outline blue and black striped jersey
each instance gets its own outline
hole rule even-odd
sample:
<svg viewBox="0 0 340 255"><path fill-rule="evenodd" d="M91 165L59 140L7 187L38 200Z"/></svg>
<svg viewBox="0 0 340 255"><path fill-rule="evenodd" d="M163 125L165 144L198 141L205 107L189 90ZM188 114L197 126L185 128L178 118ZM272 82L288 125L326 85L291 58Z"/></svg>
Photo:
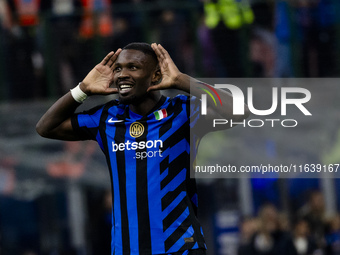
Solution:
<svg viewBox="0 0 340 255"><path fill-rule="evenodd" d="M119 104L116 100L82 113L76 114L72 119L73 128L79 133L82 139L91 139L96 140L105 154L111 177L113 200L112 254L164 254L200 248L206 249L201 227L197 219L197 196L195 179L190 178L192 163L190 157L190 136L196 135L190 132L190 126L199 118L200 102L197 98L180 95L171 99L163 96L151 112L146 116L141 116L131 111L127 105Z"/></svg>

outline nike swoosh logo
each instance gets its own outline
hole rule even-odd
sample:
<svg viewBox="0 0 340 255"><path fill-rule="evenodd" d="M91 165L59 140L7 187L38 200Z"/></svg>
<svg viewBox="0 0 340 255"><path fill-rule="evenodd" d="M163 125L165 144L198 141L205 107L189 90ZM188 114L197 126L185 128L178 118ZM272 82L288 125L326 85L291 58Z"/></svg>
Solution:
<svg viewBox="0 0 340 255"><path fill-rule="evenodd" d="M115 120L117 119L110 118L108 121L108 123L115 123L122 122L125 120Z"/></svg>

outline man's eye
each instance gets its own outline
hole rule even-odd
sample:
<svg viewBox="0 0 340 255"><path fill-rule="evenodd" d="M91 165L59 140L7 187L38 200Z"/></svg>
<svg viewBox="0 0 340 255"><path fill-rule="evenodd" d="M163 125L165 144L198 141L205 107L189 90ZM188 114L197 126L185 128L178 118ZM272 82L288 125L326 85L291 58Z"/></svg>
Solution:
<svg viewBox="0 0 340 255"><path fill-rule="evenodd" d="M117 67L113 69L115 70L113 71L117 71L116 72L121 70L121 67Z"/></svg>
<svg viewBox="0 0 340 255"><path fill-rule="evenodd" d="M132 70L136 70L138 68L135 66L131 66L130 69Z"/></svg>

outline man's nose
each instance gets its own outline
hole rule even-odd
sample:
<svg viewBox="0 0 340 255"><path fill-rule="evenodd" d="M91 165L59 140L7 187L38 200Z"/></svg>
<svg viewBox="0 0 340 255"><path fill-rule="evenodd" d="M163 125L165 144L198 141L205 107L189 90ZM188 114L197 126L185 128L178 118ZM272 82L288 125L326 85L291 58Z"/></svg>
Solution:
<svg viewBox="0 0 340 255"><path fill-rule="evenodd" d="M129 76L128 70L126 68L122 68L120 72L119 73L118 77L121 78L125 78Z"/></svg>

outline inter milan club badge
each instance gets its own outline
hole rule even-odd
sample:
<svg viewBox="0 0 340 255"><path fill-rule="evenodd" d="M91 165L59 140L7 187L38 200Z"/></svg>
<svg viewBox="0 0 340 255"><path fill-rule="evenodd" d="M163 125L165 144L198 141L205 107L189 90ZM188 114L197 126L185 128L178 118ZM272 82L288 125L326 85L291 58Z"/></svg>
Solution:
<svg viewBox="0 0 340 255"><path fill-rule="evenodd" d="M137 122L135 122L131 124L130 129L130 133L131 137L137 138L141 136L144 132L144 127L141 123Z"/></svg>

